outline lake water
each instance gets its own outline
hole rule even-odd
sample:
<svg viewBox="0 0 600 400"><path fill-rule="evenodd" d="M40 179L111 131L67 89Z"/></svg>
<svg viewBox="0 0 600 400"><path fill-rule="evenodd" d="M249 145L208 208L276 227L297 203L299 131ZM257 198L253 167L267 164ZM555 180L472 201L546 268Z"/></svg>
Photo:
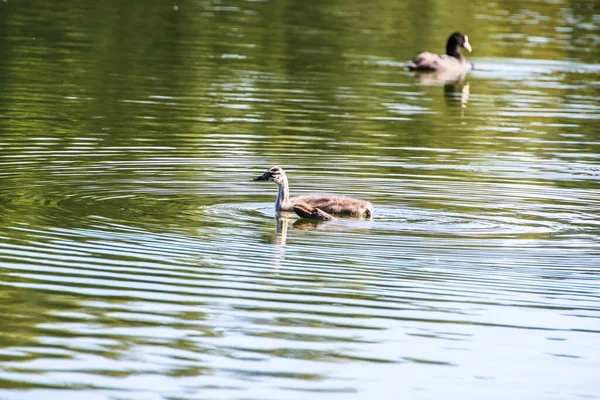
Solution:
<svg viewBox="0 0 600 400"><path fill-rule="evenodd" d="M598 399L600 395L600 5L598 1L337 1L163 1L49 2L4 0L0 5L0 399L23 399ZM363 198L374 203L375 217L316 223L274 213L275 184L251 180L273 164L286 168L293 194L328 192ZM464 81L448 85L419 80L405 69L406 62L421 50L443 51L448 34L460 28L469 34L475 68Z"/></svg>

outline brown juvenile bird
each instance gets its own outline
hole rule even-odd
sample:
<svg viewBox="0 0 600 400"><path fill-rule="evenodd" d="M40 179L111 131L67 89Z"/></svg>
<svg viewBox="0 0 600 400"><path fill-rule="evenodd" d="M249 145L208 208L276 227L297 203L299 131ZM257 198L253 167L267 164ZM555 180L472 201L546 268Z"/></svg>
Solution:
<svg viewBox="0 0 600 400"><path fill-rule="evenodd" d="M315 218L324 217L329 214L353 216L361 218L365 216L371 218L373 214L373 207L370 202L359 199L344 196L320 194L299 196L291 198L289 196L289 190L287 177L282 168L278 166L274 166L265 171L263 174L255 178L254 181L271 181L276 183L278 187L278 195L275 204L275 209L277 212L284 211L295 211L293 206L303 205L306 209L299 208L300 212L306 212L306 215L312 215L314 211L312 208L318 209L315 214Z"/></svg>

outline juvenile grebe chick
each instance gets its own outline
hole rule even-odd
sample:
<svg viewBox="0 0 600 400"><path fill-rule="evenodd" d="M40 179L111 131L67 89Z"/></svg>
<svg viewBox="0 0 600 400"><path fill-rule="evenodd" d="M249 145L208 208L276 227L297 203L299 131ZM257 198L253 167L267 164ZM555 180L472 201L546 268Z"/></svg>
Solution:
<svg viewBox="0 0 600 400"><path fill-rule="evenodd" d="M321 194L300 196L291 198L289 196L289 190L287 177L282 168L278 166L274 166L265 171L263 174L255 178L254 181L271 181L276 183L278 187L278 195L275 204L275 208L277 212L284 211L295 211L293 206L298 205L313 207L318 209L316 213L319 214L319 210L325 213L337 215L342 215L371 218L373 215L373 207L370 202L354 198L342 196Z"/></svg>

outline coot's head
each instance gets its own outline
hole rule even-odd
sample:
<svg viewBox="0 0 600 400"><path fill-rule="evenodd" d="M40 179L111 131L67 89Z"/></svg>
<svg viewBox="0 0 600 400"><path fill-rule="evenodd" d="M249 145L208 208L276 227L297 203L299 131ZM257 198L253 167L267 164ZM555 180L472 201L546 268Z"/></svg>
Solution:
<svg viewBox="0 0 600 400"><path fill-rule="evenodd" d="M468 40L468 36L461 32L453 32L448 39L446 49L446 54L458 58L462 57L460 53L460 48L465 48L469 52L473 51L472 50L471 46Z"/></svg>

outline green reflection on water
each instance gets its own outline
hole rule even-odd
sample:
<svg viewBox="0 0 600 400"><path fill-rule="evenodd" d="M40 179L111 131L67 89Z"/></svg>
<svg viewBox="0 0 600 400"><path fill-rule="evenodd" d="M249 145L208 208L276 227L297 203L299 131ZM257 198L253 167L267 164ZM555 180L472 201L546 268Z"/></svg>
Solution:
<svg viewBox="0 0 600 400"><path fill-rule="evenodd" d="M590 25L599 11L597 2L518 2L376 1L178 2L176 8L169 2L0 2L0 234L3 238L0 304L3 362L76 358L83 353L118 360L144 344L205 355L190 366L175 365L164 374L193 377L212 374L210 355L243 359L235 345L198 344L197 337L224 338L219 319L207 312L213 302L238 300L252 304L224 311L248 337L282 339L290 341L359 344L362 338L268 330L269 324L302 328L380 331L368 314L390 305L363 306L352 315L361 322L326 321L322 318L351 316L338 310L313 312L314 319L288 316L282 305L304 304L307 308L347 301L382 302L380 292L418 290L420 284L453 282L456 270L400 278L406 288L372 284L381 265L401 270L406 260L435 259L438 246L460 261L484 258L493 271L511 266L521 256L530 267L542 254L521 253L543 242L551 255L572 250L580 234L584 253L593 251L598 182L597 70L598 47ZM285 241L270 214L247 203L273 203L275 188L253 185L249 180L273 163L289 166L294 191L327 190L360 195L373 201L391 225L415 218L422 230L343 226L337 231L291 225L289 265L295 269L282 277L310 287L290 290L275 279ZM447 35L458 28L469 33L474 61L481 64L465 81L447 87L419 85L402 65L420 50L442 51ZM394 359L345 351L276 347L245 349L255 357L268 356L327 362L411 363L455 366L451 359L404 356ZM437 231L433 215L441 215L474 225L473 216L513 219L520 230L500 234L493 229ZM285 376L305 380L327 380L327 373L228 371L233 375ZM373 240L366 254L382 255L380 260L366 262L342 247L356 238ZM166 327L178 332L190 329L189 338L137 337L137 329ZM227 293L238 271L222 272L227 264L244 270L240 281L257 285ZM100 337L108 342L80 349L70 347L70 339ZM47 387L51 384L0 380L2 387ZM89 374L126 376L136 369L91 370ZM148 311L150 306L188 305L197 309ZM391 321L430 323L439 319L392 317ZM420 218L394 211L400 209L432 212ZM278 298L278 304L259 304L254 295ZM265 319L261 326L241 311L260 314ZM414 309L415 298L408 296L401 306ZM429 309L451 314L430 299ZM564 261L560 256L545 262L553 268ZM312 246L334 250L322 257ZM511 301L518 290L502 288ZM232 206L211 214L213 205ZM353 271L346 278L333 267ZM556 236L552 223L565 228ZM474 240L453 241L462 234ZM65 351L47 355L49 347ZM136 290L116 285L125 281ZM137 313L150 319L135 320Z"/></svg>

